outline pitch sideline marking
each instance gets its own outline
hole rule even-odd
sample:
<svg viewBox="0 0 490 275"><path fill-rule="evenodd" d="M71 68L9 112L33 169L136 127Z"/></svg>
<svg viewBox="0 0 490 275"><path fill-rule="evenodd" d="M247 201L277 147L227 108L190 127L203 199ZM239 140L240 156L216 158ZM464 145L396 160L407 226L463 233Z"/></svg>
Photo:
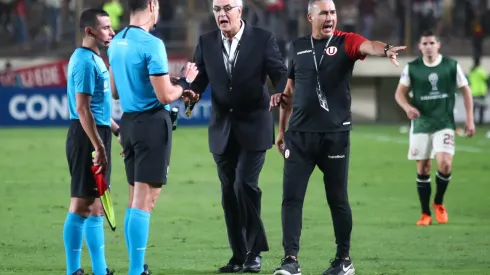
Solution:
<svg viewBox="0 0 490 275"><path fill-rule="evenodd" d="M378 135L362 134L361 137L373 139L380 142L387 142L401 144L407 144L408 146L408 137L406 138L400 138L392 137L385 135ZM468 152L473 153L483 153L486 152L482 149L477 147L471 146L460 145L456 145L456 151Z"/></svg>

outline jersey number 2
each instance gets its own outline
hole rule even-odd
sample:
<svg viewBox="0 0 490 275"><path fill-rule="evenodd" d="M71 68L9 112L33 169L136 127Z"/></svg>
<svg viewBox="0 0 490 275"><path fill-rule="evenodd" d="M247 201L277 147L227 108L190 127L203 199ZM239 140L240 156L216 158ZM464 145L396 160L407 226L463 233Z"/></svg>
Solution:
<svg viewBox="0 0 490 275"><path fill-rule="evenodd" d="M448 133L444 134L444 138L443 142L445 146L446 145L454 146L454 136L450 134L446 134Z"/></svg>

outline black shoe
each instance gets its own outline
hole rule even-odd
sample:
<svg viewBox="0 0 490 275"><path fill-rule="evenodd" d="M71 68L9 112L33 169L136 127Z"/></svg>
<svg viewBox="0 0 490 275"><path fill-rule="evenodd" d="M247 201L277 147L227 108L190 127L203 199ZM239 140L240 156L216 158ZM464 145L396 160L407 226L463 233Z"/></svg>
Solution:
<svg viewBox="0 0 490 275"><path fill-rule="evenodd" d="M85 270L81 268L79 269L72 274L74 275L85 275L84 271Z"/></svg>
<svg viewBox="0 0 490 275"><path fill-rule="evenodd" d="M331 261L331 264L329 268L322 273L322 275L353 275L355 274L355 270L354 265L353 265L351 260L349 260L336 258Z"/></svg>
<svg viewBox="0 0 490 275"><path fill-rule="evenodd" d="M232 262L230 262L224 266L219 268L218 271L220 273L238 273L242 271L243 269L243 265L234 263Z"/></svg>
<svg viewBox="0 0 490 275"><path fill-rule="evenodd" d="M140 274L143 275L148 275L152 274L150 270L148 269L148 265L146 264L144 264L144 269L143 273Z"/></svg>
<svg viewBox="0 0 490 275"><path fill-rule="evenodd" d="M275 269L273 275L301 275L301 271L299 263L295 257L290 256L286 256L281 262L281 266L280 267Z"/></svg>
<svg viewBox="0 0 490 275"><path fill-rule="evenodd" d="M246 257L245 261L243 265L243 272L250 273L259 273L261 270L261 265L262 257L260 253L257 253L249 252Z"/></svg>

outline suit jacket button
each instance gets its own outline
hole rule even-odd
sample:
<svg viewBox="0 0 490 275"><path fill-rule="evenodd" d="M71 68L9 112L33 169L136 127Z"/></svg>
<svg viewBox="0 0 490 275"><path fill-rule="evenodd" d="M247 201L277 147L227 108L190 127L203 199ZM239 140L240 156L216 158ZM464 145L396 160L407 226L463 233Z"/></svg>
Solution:
<svg viewBox="0 0 490 275"><path fill-rule="evenodd" d="M230 113L233 112L233 109L230 108L229 111Z"/></svg>

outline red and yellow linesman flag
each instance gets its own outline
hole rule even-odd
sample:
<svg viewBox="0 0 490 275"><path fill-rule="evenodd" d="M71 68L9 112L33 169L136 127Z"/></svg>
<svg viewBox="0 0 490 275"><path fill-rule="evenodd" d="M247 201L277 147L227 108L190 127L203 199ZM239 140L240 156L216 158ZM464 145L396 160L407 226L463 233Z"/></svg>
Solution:
<svg viewBox="0 0 490 275"><path fill-rule="evenodd" d="M105 172L101 173L95 173L98 171L99 167L92 165L91 169L94 176L98 193L104 210L107 221L112 231L115 231L116 227L116 221L114 212L114 208L110 192L108 188L105 176ZM95 150L92 154L92 158L96 157L95 156Z"/></svg>

